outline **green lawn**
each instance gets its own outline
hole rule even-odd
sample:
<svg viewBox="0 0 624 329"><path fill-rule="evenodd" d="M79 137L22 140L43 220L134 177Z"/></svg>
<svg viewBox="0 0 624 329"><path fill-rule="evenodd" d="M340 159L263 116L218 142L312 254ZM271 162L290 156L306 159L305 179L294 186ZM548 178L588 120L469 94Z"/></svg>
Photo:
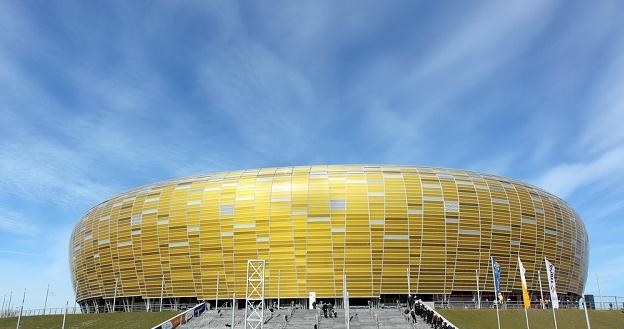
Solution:
<svg viewBox="0 0 624 329"><path fill-rule="evenodd" d="M97 329L101 328L132 329L143 329L150 328L174 316L178 312L164 312L160 313L156 312L147 313L143 312L138 312L134 313L115 313L85 314L67 315L66 324L65 329ZM21 318L20 329L60 329L62 324L62 315L51 315L47 316L30 316ZM17 318L2 318L0 321L0 329L16 329Z"/></svg>
<svg viewBox="0 0 624 329"><path fill-rule="evenodd" d="M453 309L451 310L438 310L442 315L461 329L497 329L496 310L463 310ZM592 329L624 329L624 314L620 311L590 311L589 316ZM556 310L558 329L587 329L583 310L565 310ZM526 322L523 310L500 310L501 325L501 329L526 329ZM551 310L536 310L532 309L528 311L530 329L545 329L554 328L553 315Z"/></svg>

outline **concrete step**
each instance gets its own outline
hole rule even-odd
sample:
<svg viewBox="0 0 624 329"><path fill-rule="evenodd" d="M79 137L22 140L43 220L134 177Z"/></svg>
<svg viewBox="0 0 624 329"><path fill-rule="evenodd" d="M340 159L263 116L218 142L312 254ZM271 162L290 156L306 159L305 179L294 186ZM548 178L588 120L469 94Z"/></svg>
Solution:
<svg viewBox="0 0 624 329"><path fill-rule="evenodd" d="M351 319L350 324L350 329L432 329L423 319L419 318L416 324L409 323L398 309L350 309L350 315ZM324 318L318 310L295 310L289 318L288 322L284 322L283 314L290 314L290 310L286 309L274 311L272 319L270 313L265 313L265 329L313 329L318 314L319 318L319 324L318 329L345 329L344 314L344 309L336 309L338 315L334 318ZM231 322L231 310L225 310L219 313L213 310L211 310L183 325L178 328L183 329L227 329ZM235 314L235 328L244 329L244 310L237 310ZM379 320L379 326L376 324Z"/></svg>

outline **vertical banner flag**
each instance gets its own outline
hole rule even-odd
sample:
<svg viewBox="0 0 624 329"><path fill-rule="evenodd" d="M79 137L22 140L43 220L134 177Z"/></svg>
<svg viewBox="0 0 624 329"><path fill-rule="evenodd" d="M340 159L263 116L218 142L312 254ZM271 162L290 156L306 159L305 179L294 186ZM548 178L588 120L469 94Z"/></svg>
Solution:
<svg viewBox="0 0 624 329"><path fill-rule="evenodd" d="M499 303L503 301L502 294L500 290L500 274L501 270L500 266L495 260L493 257L491 257L492 267L494 275L494 284L496 299Z"/></svg>
<svg viewBox="0 0 624 329"><path fill-rule="evenodd" d="M518 257L518 261L521 280L522 290L524 305L525 309L529 309L530 307L530 298L528 292L528 290L525 277L525 273L526 271L521 261L520 257Z"/></svg>
<svg viewBox="0 0 624 329"><path fill-rule="evenodd" d="M555 308L559 308L559 306L556 288L555 277L555 268L553 264L551 263L546 259L545 258L545 262L547 271L548 282L551 298L552 307Z"/></svg>

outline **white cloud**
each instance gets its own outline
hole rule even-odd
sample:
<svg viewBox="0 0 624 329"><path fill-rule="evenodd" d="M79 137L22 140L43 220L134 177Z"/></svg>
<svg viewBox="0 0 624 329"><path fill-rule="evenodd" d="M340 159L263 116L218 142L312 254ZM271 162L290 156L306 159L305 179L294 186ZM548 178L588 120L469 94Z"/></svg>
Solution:
<svg viewBox="0 0 624 329"><path fill-rule="evenodd" d="M92 202L105 195L110 195L112 188L94 180L95 174L90 171L93 165L93 160L80 152L66 147L54 141L36 137L32 138L23 138L5 142L0 147L0 154L5 155L0 157L0 184L3 188L0 196L15 196L28 200L68 205L74 204L79 206L83 201Z"/></svg>
<svg viewBox="0 0 624 329"><path fill-rule="evenodd" d="M465 166L466 169L472 170L480 172L493 174L498 175L505 175L509 170L515 166L519 157L519 152L513 152L505 154L487 156L482 159L476 161Z"/></svg>
<svg viewBox="0 0 624 329"><path fill-rule="evenodd" d="M218 127L231 130L235 135L243 137L243 144L238 146L240 153L247 151L254 156L260 154L262 158L272 157L278 155L282 162L307 152L309 146L313 146L319 133L331 119L331 109L324 107L317 88L307 79L303 73L275 52L247 34L243 20L238 11L230 9L226 18L224 35L234 37L221 39L218 46L211 45L202 50L205 54L200 64L200 74L199 81L206 101L222 116ZM206 128L209 129L215 125L211 121Z"/></svg>
<svg viewBox="0 0 624 329"><path fill-rule="evenodd" d="M565 198L569 196L578 189L591 183L606 179L621 179L624 172L624 168L622 165L624 162L624 147L620 147L611 150L592 160L558 165L552 168L540 177L535 180L534 184L541 187L554 194Z"/></svg>
<svg viewBox="0 0 624 329"><path fill-rule="evenodd" d="M31 237L37 234L38 230L36 226L23 215L11 210L0 207L0 232L3 231L11 234ZM8 253L8 250L0 250L0 252Z"/></svg>
<svg viewBox="0 0 624 329"><path fill-rule="evenodd" d="M457 19L449 29L439 32L443 37L426 40L429 44L422 49L412 49L408 42L401 52L384 52L373 59L351 79L352 87L346 92L348 99L362 109L366 129L371 132L366 137L385 146L382 155L387 160L423 163L423 159L445 160L452 163L464 163L476 158L482 159L483 149L476 150L483 141L474 139L485 133L483 125L492 112L501 112L501 105L497 102L485 107L474 108L458 100L492 78L503 68L526 51L547 27L556 9L555 2L532 1L520 3L491 3L480 6L473 6ZM444 139L454 134L460 138L454 139Z"/></svg>
<svg viewBox="0 0 624 329"><path fill-rule="evenodd" d="M0 250L0 254L18 255L21 256L37 256L37 254L29 252L20 251L16 250L8 250L4 249L6 250Z"/></svg>
<svg viewBox="0 0 624 329"><path fill-rule="evenodd" d="M38 22L7 2L0 3L0 42L6 46L0 52L0 198L10 197L52 206L91 205L128 187L124 175L148 182L165 177L175 177L228 168L254 166L259 162L288 162L294 159L316 164L351 157L357 162L364 156L379 161L444 165L439 159L449 157L451 163L469 163L474 170L503 173L523 164L526 145L513 145L517 150L491 155L484 150L492 141L481 140L492 121L488 114L502 111L498 102L508 94L490 98L488 107L464 107L461 97L493 78L527 54L541 60L541 55L527 52L554 24L551 18L559 14L554 1L537 1L472 5L444 26L425 44L418 41L423 32L406 25L404 44L370 50L365 43L372 37L394 39L382 32L398 9L375 3L357 9L330 1L301 4L284 3L276 8L260 5L269 19L265 32L254 30L238 4L199 4L192 12L217 31L188 48L202 54L184 64L183 86L192 90L180 97L177 77L166 76L160 63L153 49L167 43L149 44L151 39L171 42L166 21L180 18L179 13L191 9L178 3L175 10L154 7L146 19L136 21L131 7L116 8L114 33L89 33L83 21L72 19L80 10L65 12L58 21L59 31L75 37L81 48L73 59L56 59L48 54L68 54L64 45L56 45L37 29ZM624 121L621 49L615 53L587 106L586 128L580 129L579 158L555 165L534 181L557 195L568 196L595 182L612 180L612 184L621 184L624 134L618 125ZM58 286L68 285L66 232L60 232L38 282L58 277ZM26 53L58 74L53 88L66 88L71 101L66 102L23 61ZM16 235L34 231L26 215L0 211L0 230ZM558 143L550 141L530 150L539 160L557 151ZM547 119L544 125L525 133L536 138L558 136ZM609 20L598 14L597 20L575 27L580 31ZM196 95L206 103L185 104L183 97ZM562 83L560 73L537 79L552 79L551 84ZM4 249L4 255L27 255L28 251ZM540 121L540 115L527 110L527 121ZM568 42L578 44L577 32L567 32ZM183 48L172 62L189 60ZM322 75L343 74L342 66L352 69L336 79ZM26 268L25 264L13 263L4 266ZM349 56L354 50L373 53ZM101 44L113 52L101 54ZM609 33L611 26L604 26L600 33ZM620 11L611 10L610 20Z"/></svg>
<svg viewBox="0 0 624 329"><path fill-rule="evenodd" d="M433 45L426 59L415 66L410 78L418 80L442 73L451 80L460 81L458 90L466 90L468 85L490 74L496 68L522 52L530 43L544 28L548 23L556 7L556 1L533 1L497 3L493 2L479 8L474 12L463 16L458 23L454 33L440 41L438 45Z"/></svg>
<svg viewBox="0 0 624 329"><path fill-rule="evenodd" d="M590 184L605 181L613 186L620 184L624 178L624 130L620 127L624 119L624 62L622 54L624 54L623 39L621 35L615 39L620 41L615 44L604 68L594 84L588 98L582 102L583 111L582 124L576 137L570 144L578 160L571 162L557 164L536 180L536 184L564 197L569 196L581 188ZM605 23L596 22L600 29L600 36L606 33L602 30L614 31L603 26ZM620 28L615 30L624 30Z"/></svg>
<svg viewBox="0 0 624 329"><path fill-rule="evenodd" d="M608 149L616 147L624 143L624 130L622 126L624 120L624 28L618 28L619 38L616 38L614 48L611 53L602 70L602 74L595 84L585 107L586 125L581 132L582 136L579 143L580 149L594 153L603 152Z"/></svg>
<svg viewBox="0 0 624 329"><path fill-rule="evenodd" d="M146 63L151 50L141 48L140 36L135 31L107 41L107 48L120 50L119 64L108 71L97 65L98 54L93 56L92 60L64 65L65 58L48 56L66 51L46 38L40 39L33 21L18 9L3 3L2 7L8 12L11 19L0 22L0 42L13 45L16 49L0 53L0 198L15 197L31 201L84 208L125 188L123 181L112 178L134 173L139 180L151 170L159 170L162 174L159 178L186 175L222 168L240 159L218 148L206 152L203 148L214 138L208 126L201 130L195 129L200 125L197 118L182 111L163 112L158 109L177 106L170 103L163 77ZM71 102L55 94L36 71L26 69L23 56L15 55L22 53L39 53L47 60L64 67L63 74L55 83L70 90ZM75 32L83 27L76 26L73 20L58 20L69 31ZM16 38L17 33L31 42L24 43L7 42ZM133 17L121 17L121 22L133 24Z"/></svg>
<svg viewBox="0 0 624 329"><path fill-rule="evenodd" d="M25 309L38 309L43 306L47 285L50 284L50 295L48 299L48 307L61 307L65 305L65 301L73 302L74 298L70 280L70 274L68 258L68 243L71 232L71 226L63 224L47 230L47 234L39 237L36 245L30 251L6 249L0 250L0 263L0 267L4 269L0 274L0 294L8 294L12 290L14 301L17 293L21 296L23 289L27 287L27 294L25 304Z"/></svg>

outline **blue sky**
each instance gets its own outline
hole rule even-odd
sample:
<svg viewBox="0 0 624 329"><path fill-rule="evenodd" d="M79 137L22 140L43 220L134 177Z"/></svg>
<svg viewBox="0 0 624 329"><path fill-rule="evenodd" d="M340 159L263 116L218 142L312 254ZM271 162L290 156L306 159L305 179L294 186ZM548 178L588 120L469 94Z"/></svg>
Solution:
<svg viewBox="0 0 624 329"><path fill-rule="evenodd" d="M603 293L624 296L624 224L624 26L622 1L579 2L567 1L470 2L360 1L355 3L317 0L305 2L166 1L0 1L0 295L28 287L27 308L42 307L46 284L52 284L51 305L59 306L72 299L66 247L73 225L90 207L117 193L142 184L207 172L271 166L356 163L385 163L463 168L502 175L533 183L566 199L583 217L590 235L590 275L586 291L595 293L597 272Z"/></svg>

